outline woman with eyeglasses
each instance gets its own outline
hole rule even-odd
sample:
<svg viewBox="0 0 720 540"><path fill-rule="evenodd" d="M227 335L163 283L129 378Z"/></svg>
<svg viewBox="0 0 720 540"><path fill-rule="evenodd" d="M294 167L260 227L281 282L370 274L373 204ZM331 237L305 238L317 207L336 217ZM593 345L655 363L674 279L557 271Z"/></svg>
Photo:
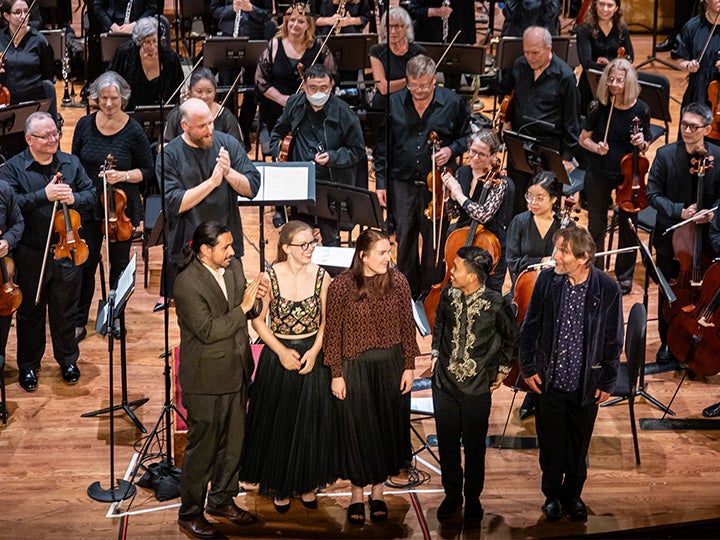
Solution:
<svg viewBox="0 0 720 540"><path fill-rule="evenodd" d="M648 105L638 98L640 92L637 71L628 60L617 58L607 65L598 83L597 101L592 102L588 109L584 126L579 138L580 145L589 152L589 160L584 182L584 188L588 213L588 229L598 247L598 251L603 251L608 220L608 208L612 201L612 191L623 183L621 164L623 157L633 153L634 147L644 153L650 144L644 139L650 128L650 114ZM624 295L631 292L636 253L632 253L617 254L615 262L615 274ZM637 224L637 213L627 212L619 207L618 248L634 246L636 241L627 222L630 217ZM604 257L597 257L594 265L599 268L604 268ZM633 134L633 122L637 118L640 132Z"/></svg>
<svg viewBox="0 0 720 540"><path fill-rule="evenodd" d="M132 40L120 46L115 52L109 66L108 70L117 72L127 81L133 91L126 108L133 111L136 106L157 105L162 101L167 102L184 79L180 59L175 51L163 43L158 44L158 24L155 18L144 17L138 20L132 32ZM178 93L172 102L178 102ZM159 76L162 67L162 78Z"/></svg>
<svg viewBox="0 0 720 540"><path fill-rule="evenodd" d="M328 291L327 322L324 341L324 361L332 371L332 393L336 399L339 467L339 477L351 481L351 498L346 517L351 524L362 525L365 521L364 488L370 485L369 514L371 521L383 521L388 519L388 509L384 499L384 486L388 476L394 476L411 456L409 421L410 417L410 393L416 358L419 354L411 305L410 287L404 275L390 264L390 243L387 235L372 229L365 229L356 240L356 249L351 268L335 278Z"/></svg>
<svg viewBox="0 0 720 540"><path fill-rule="evenodd" d="M369 54L373 77L376 82L375 92L372 102L372 107L376 109L384 109L387 101L388 83L389 78L390 94L407 87L406 70L407 63L412 57L425 53L425 49L414 42L414 32L411 17L403 7L394 7L389 9L390 24L389 35L386 36L388 11L383 15L378 30L379 43L370 47ZM389 46L389 63L388 60L388 44Z"/></svg>
<svg viewBox="0 0 720 540"><path fill-rule="evenodd" d="M449 192L449 198L446 204L447 216L449 220L457 219L448 228L448 234L459 228L469 226L473 220L485 227L486 230L496 236L501 246L501 255L493 274L488 276L485 285L491 289L501 293L507 270L505 255L506 233L511 214L514 197L514 185L510 179L499 174L500 164L497 154L500 142L496 134L488 129L483 129L470 135L468 147L469 164L459 168L455 174L445 173L442 179ZM445 263L452 264L452 260Z"/></svg>
<svg viewBox="0 0 720 540"><path fill-rule="evenodd" d="M623 49L626 58L632 62L634 57L634 51L628 27L624 20L621 7L621 0L592 0L584 18L584 22L577 27L577 47L578 57L583 69L578 82L578 88L581 96L580 111L586 111L587 107L592 100L593 96L587 76L587 70L591 69L602 71L608 63L618 57L619 49Z"/></svg>
<svg viewBox="0 0 720 540"><path fill-rule="evenodd" d="M144 216L140 192L140 184L153 176L153 162L149 142L142 127L123 110L130 98L131 90L127 82L115 72L109 71L102 74L89 86L89 97L97 102L98 111L79 119L74 131L72 145L72 153L79 158L86 172L93 182L96 198L91 215L83 219L82 231L89 248L89 257L82 269L82 285L76 318L76 336L80 341L87 335L86 327L95 289L95 273L101 257L103 240L102 225L105 215L101 200L104 196L103 169L109 153L113 155L113 164L104 172L108 183L121 190L126 196L126 214L132 225L133 231L139 226ZM118 278L129 262L132 237L123 240L117 239L109 242L109 287L114 289Z"/></svg>
<svg viewBox="0 0 720 540"><path fill-rule="evenodd" d="M285 513L289 510L292 497L299 496L303 505L311 510L317 508L316 490L334 481L337 477L334 411L330 389L330 370L323 364L321 351L325 324L325 304L330 279L323 268L311 262L316 243L311 227L301 221L291 221L284 225L279 235L277 259L267 270L271 288L265 297L261 314L251 322L264 344L251 390L240 473L241 480L259 485L259 494L272 498L276 512Z"/></svg>

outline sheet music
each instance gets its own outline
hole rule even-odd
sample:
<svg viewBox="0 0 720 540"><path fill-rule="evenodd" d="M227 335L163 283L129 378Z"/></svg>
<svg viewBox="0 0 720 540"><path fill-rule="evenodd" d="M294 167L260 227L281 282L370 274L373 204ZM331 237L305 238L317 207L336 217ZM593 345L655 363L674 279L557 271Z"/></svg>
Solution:
<svg viewBox="0 0 720 540"><path fill-rule="evenodd" d="M297 162L267 163L254 163L260 175L260 185L257 195L252 199L238 195L238 204L261 204L265 202L283 204L315 202L316 198L315 179L315 162Z"/></svg>

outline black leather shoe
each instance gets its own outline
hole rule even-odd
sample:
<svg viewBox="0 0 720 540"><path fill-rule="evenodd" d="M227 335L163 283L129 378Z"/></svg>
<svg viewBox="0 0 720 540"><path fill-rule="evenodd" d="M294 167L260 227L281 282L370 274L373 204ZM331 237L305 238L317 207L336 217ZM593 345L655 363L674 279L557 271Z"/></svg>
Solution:
<svg viewBox="0 0 720 540"><path fill-rule="evenodd" d="M675 35L669 35L664 41L656 45L656 52L670 52L675 48L676 44Z"/></svg>
<svg viewBox="0 0 720 540"><path fill-rule="evenodd" d="M286 504L278 504L276 500L273 500L273 505L275 509L279 514L283 514L287 513L290 509L291 504L289 500Z"/></svg>
<svg viewBox="0 0 720 540"><path fill-rule="evenodd" d="M227 504L217 507L209 506L206 508L206 512L211 515L225 518L237 525L250 525L257 522L257 517L246 510L240 508L232 501Z"/></svg>
<svg viewBox="0 0 720 540"><path fill-rule="evenodd" d="M27 392L33 392L37 390L38 384L38 376L37 378L36 370L32 369L27 370L21 369L19 375L18 382L21 387Z"/></svg>
<svg viewBox="0 0 720 540"><path fill-rule="evenodd" d="M79 380L81 375L80 371L75 363L72 363L62 367L62 376L65 382L69 384L76 384Z"/></svg>
<svg viewBox="0 0 720 540"><path fill-rule="evenodd" d="M667 344L662 344L658 351L656 355L656 362L659 364L667 364L676 359L671 353Z"/></svg>
<svg viewBox="0 0 720 540"><path fill-rule="evenodd" d="M632 287L633 283L631 279L626 281L619 281L618 283L621 290L622 295L624 296L628 295L632 291Z"/></svg>
<svg viewBox="0 0 720 540"><path fill-rule="evenodd" d="M462 505L462 498L460 498L449 496L445 496L445 497L439 506L437 510L437 518L440 520L449 519L453 517L458 512Z"/></svg>
<svg viewBox="0 0 720 540"><path fill-rule="evenodd" d="M224 538L204 516L201 515L193 519L184 520L180 518L178 520L178 524L182 530L194 538L209 539L213 539Z"/></svg>
<svg viewBox="0 0 720 540"><path fill-rule="evenodd" d="M286 222L285 217L281 212L277 211L273 214L272 222L275 228L277 228L282 227L285 223Z"/></svg>
<svg viewBox="0 0 720 540"><path fill-rule="evenodd" d="M565 511L571 521L579 522L587 520L587 509L585 503L578 497L573 499L566 503L565 507Z"/></svg>
<svg viewBox="0 0 720 540"><path fill-rule="evenodd" d="M535 410L534 406L531 408L521 408L519 411L519 419L524 420L534 416L535 412Z"/></svg>
<svg viewBox="0 0 720 540"><path fill-rule="evenodd" d="M702 415L705 417L711 418L715 417L720 416L720 402L718 402L708 407L703 410Z"/></svg>
<svg viewBox="0 0 720 540"><path fill-rule="evenodd" d="M482 521L484 514L483 508L480 502L479 498L467 498L465 503L464 516L464 521Z"/></svg>
<svg viewBox="0 0 720 540"><path fill-rule="evenodd" d="M545 516L546 520L551 522L558 521L563 515L563 511L562 506L558 498L547 498L545 502L542 507L542 510Z"/></svg>

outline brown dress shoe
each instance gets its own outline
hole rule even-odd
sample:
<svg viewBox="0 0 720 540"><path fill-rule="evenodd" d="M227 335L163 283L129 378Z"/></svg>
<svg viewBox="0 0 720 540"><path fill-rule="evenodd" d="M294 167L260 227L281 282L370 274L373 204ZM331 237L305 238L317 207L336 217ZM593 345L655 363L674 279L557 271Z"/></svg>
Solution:
<svg viewBox="0 0 720 540"><path fill-rule="evenodd" d="M210 515L225 518L237 525L250 525L257 522L257 517L247 511L240 508L232 501L231 501L225 505L217 506L208 506L205 511Z"/></svg>
<svg viewBox="0 0 720 540"><path fill-rule="evenodd" d="M178 526L195 538L206 539L210 539L225 538L215 528L202 514L194 518L185 520L181 518L178 518Z"/></svg>

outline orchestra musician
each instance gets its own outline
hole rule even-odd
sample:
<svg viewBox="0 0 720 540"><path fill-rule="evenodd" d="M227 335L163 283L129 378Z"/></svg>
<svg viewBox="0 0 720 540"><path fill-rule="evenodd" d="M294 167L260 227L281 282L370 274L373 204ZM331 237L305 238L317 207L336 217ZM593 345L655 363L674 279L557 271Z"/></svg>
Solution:
<svg viewBox="0 0 720 540"><path fill-rule="evenodd" d="M511 113L507 119L512 130L538 139L538 145L559 151L568 172L573 168L571 162L578 147L578 136L580 131L578 106L579 96L574 73L570 67L552 52L552 37L546 28L530 27L523 33L523 56L517 59L509 73L502 80L499 86L500 95L506 95L516 91L510 107ZM523 212L527 206L524 197L531 175L517 170L511 154L508 161L508 174L515 183L514 215Z"/></svg>
<svg viewBox="0 0 720 540"><path fill-rule="evenodd" d="M460 32L457 43L475 44L477 40L475 26L475 7L473 3L460 0L410 0L407 4L403 1L415 23L416 40L423 42L433 42L438 43L449 42L459 30ZM443 35L445 24L447 28L447 34Z"/></svg>
<svg viewBox="0 0 720 540"><path fill-rule="evenodd" d="M505 252L507 227L512 216L512 209L514 198L514 185L510 179L499 174L500 163L497 157L500 141L496 134L487 128L471 134L468 141L469 165L460 167L454 175L449 172L443 173L443 181L449 192L446 208L448 219L458 219L448 227L448 234L460 228L469 226L471 221L476 221L488 231L496 236L501 246L500 258L492 274L488 275L484 282L488 288L501 293L507 270ZM498 173L496 179L492 176L493 171ZM499 169L494 171L494 164ZM452 264L452 260L445 263Z"/></svg>
<svg viewBox="0 0 720 540"><path fill-rule="evenodd" d="M407 62L413 57L425 53L425 49L414 41L414 31L410 15L401 7L393 7L383 15L378 31L378 43L372 46L369 51L370 61L373 77L376 82L372 103L372 108L384 110L387 102L388 80L391 94L407 86L406 71ZM386 22L387 12L390 18L389 35L386 35L387 26ZM389 46L389 63L388 60L388 44Z"/></svg>
<svg viewBox="0 0 720 540"><path fill-rule="evenodd" d="M700 210L697 206L697 175L690 172L692 166L691 159L697 157L699 150L704 149L708 157L714 159L714 163L720 163L720 148L704 139L711 130L712 113L704 103L691 103L682 109L680 127L681 139L658 149L648 175L647 198L649 205L657 210L657 218L654 239L657 266L668 280L672 279L676 272L673 260L674 253L672 242L674 231L668 234L662 234L667 228L679 222L692 217ZM702 196L703 208L711 208L720 196L720 168L716 165L705 170L704 188ZM666 301L664 295L660 294L658 305L659 336L662 344L656 356L657 362L666 363L672 360L672 356L667 345L667 334L669 322L663 317L663 307ZM712 221L713 215L710 213L698 219L697 223L706 223ZM710 248L704 244L703 250Z"/></svg>
<svg viewBox="0 0 720 540"><path fill-rule="evenodd" d="M349 186L356 185L356 164L365 154L365 145L358 116L347 104L333 93L333 80L323 64L314 64L304 71L303 91L290 97L271 134L271 149L273 157L277 159L284 139L289 134L293 135L288 157L288 161L315 161L315 179ZM324 246L339 246L339 233L336 229L336 219L317 218Z"/></svg>
<svg viewBox="0 0 720 540"><path fill-rule="evenodd" d="M445 496L437 511L437 519L448 519L456 513L465 499L464 520L469 521L483 520L483 510L480 498L484 486L486 440L492 392L499 388L510 369L513 355L517 345L517 325L508 303L504 301L500 292L487 288L485 284L492 267L492 259L488 252L476 246L466 246L458 249L449 283L443 290L435 317L432 346L433 370L432 394L440 457L441 475ZM464 483L460 455L461 441L463 446L465 468Z"/></svg>
<svg viewBox="0 0 720 540"><path fill-rule="evenodd" d="M565 227L554 234L555 250L553 256L555 267L543 270L538 276L520 333L519 358L522 377L536 395L536 426L542 475L541 487L546 499L542 509L547 521L556 521L566 514L571 521L586 521L587 510L581 496L587 476L586 460L599 404L608 399L615 385L623 343L623 317L621 293L616 282L592 264L596 248L589 231L580 227Z"/></svg>
<svg viewBox="0 0 720 540"><path fill-rule="evenodd" d="M176 266L182 262L182 248L191 238L194 230L201 223L222 218L232 233L235 256L239 259L243 254L243 236L240 214L237 204L237 195L254 198L260 186L260 175L237 139L226 134L214 131L213 116L205 101L191 97L180 106L181 122L183 134L170 141L163 149L164 154L165 194L168 210L169 239L168 246L170 264L163 273L168 277L162 288L165 298L172 298L172 288ZM162 173L162 159L157 159L156 174L159 179Z"/></svg>
<svg viewBox="0 0 720 540"><path fill-rule="evenodd" d="M622 49L627 59L632 63L634 56L634 51L629 30L623 16L621 6L621 0L592 0L584 18L584 22L576 28L578 58L583 69L578 82L578 86L580 94L580 111L585 112L593 98L586 70L592 69L602 71L608 63L618 57L618 51Z"/></svg>
<svg viewBox="0 0 720 540"><path fill-rule="evenodd" d="M657 44L655 50L658 52L672 52L677 46L677 36L683 27L690 19L694 15L697 6L701 0L689 0L687 1L678 1L674 2L674 17L673 26L665 40Z"/></svg>
<svg viewBox="0 0 720 540"><path fill-rule="evenodd" d="M557 0L506 0L502 10L504 19L501 31L501 36L508 36L521 37L526 29L532 26L546 27L552 35L559 35L560 29L560 22L561 2Z"/></svg>
<svg viewBox="0 0 720 540"><path fill-rule="evenodd" d="M433 242L433 223L422 214L432 198L427 186L427 175L432 172L432 159L433 147L428 144L431 130L438 134L441 147L435 154L436 166L442 167L464 152L469 131L468 115L464 105L455 92L436 85L436 67L433 59L419 54L408 61L406 72L408 87L390 95L390 108L394 113L389 128L391 138L389 146L390 156L386 154L385 129L381 129L374 165L377 193L381 205L390 204L396 224L397 258L398 269L408 278L414 299L419 299L430 291L431 285L440 281ZM422 254L419 253L419 235L423 235ZM388 181L392 183L388 202ZM386 159L390 165L386 175L385 167Z"/></svg>
<svg viewBox="0 0 720 540"><path fill-rule="evenodd" d="M78 366L79 350L75 332L75 318L80 292L82 269L72 259L64 257L43 261L47 241L57 243L57 234L48 240L54 202L71 206L82 215L87 216L96 200L91 181L76 156L59 151L60 135L52 116L44 112L35 112L28 117L25 126L25 135L28 148L6 162L0 174L0 181L8 182L17 195L17 201L25 221L25 230L15 250L15 262L18 276L17 283L23 292L23 300L17 312L17 323L19 384L26 392L36 391L38 384L38 372L46 343L46 311L48 316L54 358L61 367L63 380L71 385L77 383L81 374ZM35 300L43 265L45 263L41 294L36 305ZM62 182L55 177L58 172L62 173Z"/></svg>
<svg viewBox="0 0 720 540"><path fill-rule="evenodd" d="M604 246L608 219L607 210L612 200L612 191L622 184L624 180L621 162L626 155L632 154L634 147L643 152L650 146L644 135L650 130L650 113L648 105L638 98L640 91L637 72L629 60L617 58L606 65L598 84L597 101L591 102L579 140L580 145L589 152L589 161L584 181L584 185L588 214L588 228L597 246ZM630 294L636 258L636 252L617 255L615 262L615 273L623 295ZM618 208L619 249L637 244L628 223L630 217L637 224L637 213ZM634 135L632 127L635 119L639 121L640 131ZM604 268L603 258L595 258L595 265L599 268Z"/></svg>
<svg viewBox="0 0 720 540"><path fill-rule="evenodd" d="M312 11L315 16L315 23L318 36L326 36L333 26L336 25L334 33L346 34L361 33L370 19L371 15L370 9L367 0L312 0ZM345 14L342 16L338 14L339 7L342 3Z"/></svg>
<svg viewBox="0 0 720 540"><path fill-rule="evenodd" d="M156 18L141 18L135 25L132 31L132 39L119 47L115 52L112 58L108 69L116 72L126 80L132 89L132 94L126 108L133 111L136 106L157 105L162 100L165 104L171 98L184 79L180 59L177 53L166 44L158 41L158 23ZM159 76L162 67L162 77Z"/></svg>
<svg viewBox="0 0 720 540"><path fill-rule="evenodd" d="M122 191L125 196L124 216L118 216L118 219L129 218L133 232L140 224L144 217L143 206L140 193L140 184L153 178L153 160L148 139L139 123L123 111L130 98L131 90L127 82L115 72L107 71L99 76L90 86L88 95L98 103L98 112L80 118L75 128L72 143L72 154L79 157L86 172L93 182L95 197L93 210L83 223L84 238L88 245L89 257L82 269L82 283L75 328L77 339L83 340L87 333L86 327L95 289L95 274L100 259L104 235L102 229L105 215L103 203L104 196L103 169L110 153L113 159L112 166L105 171L107 183ZM117 279L129 262L132 236L125 239L115 238L109 241L108 249L109 253L109 289L115 289Z"/></svg>
<svg viewBox="0 0 720 540"><path fill-rule="evenodd" d="M688 84L682 99L682 108L691 103L706 103L708 99L707 89L710 82L717 78L720 65L720 59L716 53L720 48L720 32L713 31L714 22L720 21L720 0L705 0L704 5L704 12L690 19L682 28L676 39L677 46L671 53L681 71L688 73Z"/></svg>

